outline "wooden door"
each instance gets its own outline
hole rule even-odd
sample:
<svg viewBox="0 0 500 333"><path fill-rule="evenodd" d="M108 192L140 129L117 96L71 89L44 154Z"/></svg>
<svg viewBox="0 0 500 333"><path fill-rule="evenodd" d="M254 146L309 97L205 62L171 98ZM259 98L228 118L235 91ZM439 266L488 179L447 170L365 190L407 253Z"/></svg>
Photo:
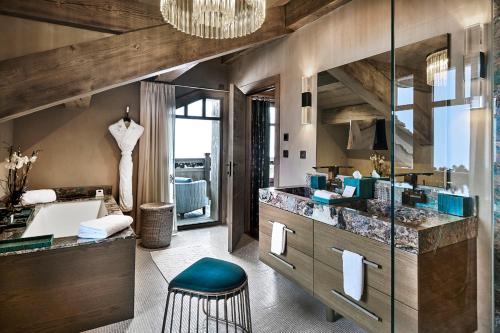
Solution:
<svg viewBox="0 0 500 333"><path fill-rule="evenodd" d="M229 113L228 146L227 185L227 213L228 235L228 251L232 253L235 249L244 232L245 226L244 220L245 214L245 166L246 128L245 124L246 98L245 94L238 89L234 84L230 84Z"/></svg>

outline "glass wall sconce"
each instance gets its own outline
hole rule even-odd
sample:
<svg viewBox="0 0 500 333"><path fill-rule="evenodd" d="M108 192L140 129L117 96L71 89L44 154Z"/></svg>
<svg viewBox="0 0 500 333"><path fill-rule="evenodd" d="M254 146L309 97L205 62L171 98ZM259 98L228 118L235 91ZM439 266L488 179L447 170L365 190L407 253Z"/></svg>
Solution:
<svg viewBox="0 0 500 333"><path fill-rule="evenodd" d="M311 82L311 77L303 77L302 80L302 92L301 115L301 124L304 125L311 124L312 103Z"/></svg>

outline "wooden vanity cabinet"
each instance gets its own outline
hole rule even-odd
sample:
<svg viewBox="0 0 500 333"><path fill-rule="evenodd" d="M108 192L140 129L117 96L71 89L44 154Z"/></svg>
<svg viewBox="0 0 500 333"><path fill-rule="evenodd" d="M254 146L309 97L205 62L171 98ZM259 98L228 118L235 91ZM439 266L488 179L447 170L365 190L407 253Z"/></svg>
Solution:
<svg viewBox="0 0 500 333"><path fill-rule="evenodd" d="M371 332L390 332L391 324L391 257L390 246L384 243L282 210L260 202L260 237L259 241L260 259L268 265L305 288L326 305L340 314L350 319ZM474 332L477 328L476 238L474 238L418 255L398 249L395 250L395 332L411 333L416 332ZM343 293L342 250L348 250L362 255L365 259L365 278L364 293L361 301L356 301ZM292 231L287 234L287 243L286 252L281 256L276 256L270 253L272 224L275 220L284 224Z"/></svg>
<svg viewBox="0 0 500 333"><path fill-rule="evenodd" d="M259 259L288 278L294 281L306 289L309 293L313 294L313 220L267 205L261 203L259 209ZM276 255L270 252L271 246L272 223L275 222L284 223L288 230L287 235L287 245L284 255Z"/></svg>

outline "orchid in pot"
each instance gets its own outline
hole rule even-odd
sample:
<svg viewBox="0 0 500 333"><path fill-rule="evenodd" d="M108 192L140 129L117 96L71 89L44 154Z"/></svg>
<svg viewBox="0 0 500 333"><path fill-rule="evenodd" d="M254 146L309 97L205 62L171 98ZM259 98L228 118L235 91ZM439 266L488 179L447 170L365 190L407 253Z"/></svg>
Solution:
<svg viewBox="0 0 500 333"><path fill-rule="evenodd" d="M22 154L20 148L16 151L13 146L8 147L9 155L5 161L5 168L9 170L6 178L2 183L3 190L6 194L4 201L5 206L9 212L14 212L16 206L20 204L22 195L26 192L27 182L28 175L33 165L37 161L39 150L35 150L29 155Z"/></svg>

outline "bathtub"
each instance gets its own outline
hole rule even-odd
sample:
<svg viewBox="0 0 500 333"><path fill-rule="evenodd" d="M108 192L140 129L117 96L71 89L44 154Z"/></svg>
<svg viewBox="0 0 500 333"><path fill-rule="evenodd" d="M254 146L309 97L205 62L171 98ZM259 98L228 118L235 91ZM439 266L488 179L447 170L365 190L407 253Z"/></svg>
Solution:
<svg viewBox="0 0 500 333"><path fill-rule="evenodd" d="M38 211L33 220L26 229L21 238L54 234L54 238L60 238L78 235L79 226L81 222L105 216L107 213L103 200L87 200L83 201L79 201L56 203L45 205Z"/></svg>

